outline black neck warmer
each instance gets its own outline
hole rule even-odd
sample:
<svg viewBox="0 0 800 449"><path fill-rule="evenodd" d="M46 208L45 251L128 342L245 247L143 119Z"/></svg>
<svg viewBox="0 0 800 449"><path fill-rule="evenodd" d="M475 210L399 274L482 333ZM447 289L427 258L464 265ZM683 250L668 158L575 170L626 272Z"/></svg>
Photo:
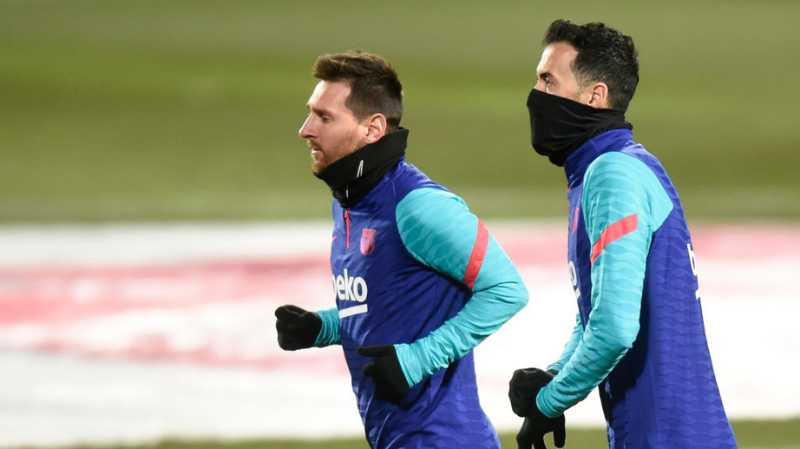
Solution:
<svg viewBox="0 0 800 449"><path fill-rule="evenodd" d="M624 113L619 110L594 108L575 101L538 91L533 89L528 97L527 104L530 116L531 142L535 151L540 154L549 158L552 163L558 166L563 166L568 156L593 137L606 131L620 128L633 129L632 125L625 120Z"/></svg>
<svg viewBox="0 0 800 449"><path fill-rule="evenodd" d="M404 156L407 145L408 129L400 128L396 132L386 135L378 141L362 148L328 166L319 173L315 173L316 177L324 181L330 188L334 198L338 200L343 208L351 208L367 195L400 160Z"/></svg>

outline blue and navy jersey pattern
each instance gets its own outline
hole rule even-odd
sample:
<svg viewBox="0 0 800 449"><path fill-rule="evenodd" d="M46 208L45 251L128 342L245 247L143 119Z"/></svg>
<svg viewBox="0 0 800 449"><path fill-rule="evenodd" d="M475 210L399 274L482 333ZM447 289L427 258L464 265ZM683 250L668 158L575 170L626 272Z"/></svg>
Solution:
<svg viewBox="0 0 800 449"><path fill-rule="evenodd" d="M607 131L587 142L567 160L565 167L569 184L568 197L570 214L568 246L569 270L579 309L576 327L558 362L548 367L561 371L537 397L537 405L546 415L555 416L583 399L598 385L608 426L610 448L735 448L736 442L719 393L705 334L693 248L680 201L673 184L659 161L633 140L629 129Z"/></svg>
<svg viewBox="0 0 800 449"><path fill-rule="evenodd" d="M412 165L402 161L354 208L344 209L334 200L332 211L334 220L331 253L332 280L337 308L320 312L324 324L316 345L341 344L349 369L368 441L373 448L500 448L496 432L480 406L477 389L472 349L526 304L527 292L514 266L480 221L471 213L461 199L435 183ZM372 359L357 354L357 347L394 344L411 390L397 404L374 398L374 383L362 375L362 367Z"/></svg>

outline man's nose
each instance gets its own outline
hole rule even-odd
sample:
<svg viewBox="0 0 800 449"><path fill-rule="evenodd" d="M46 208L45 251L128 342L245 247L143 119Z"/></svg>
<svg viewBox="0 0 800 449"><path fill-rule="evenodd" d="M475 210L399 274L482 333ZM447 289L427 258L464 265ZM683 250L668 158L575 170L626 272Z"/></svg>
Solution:
<svg viewBox="0 0 800 449"><path fill-rule="evenodd" d="M311 116L309 115L310 116L306 119L301 127L298 132L301 138L308 138L312 136L310 122Z"/></svg>

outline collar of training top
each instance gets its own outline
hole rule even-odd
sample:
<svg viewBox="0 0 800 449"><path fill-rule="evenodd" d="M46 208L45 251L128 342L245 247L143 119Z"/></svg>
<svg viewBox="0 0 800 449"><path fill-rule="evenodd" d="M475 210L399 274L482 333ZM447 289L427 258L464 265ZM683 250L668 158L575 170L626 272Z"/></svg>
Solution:
<svg viewBox="0 0 800 449"><path fill-rule="evenodd" d="M405 155L409 130L401 127L397 131L386 135L378 141L362 148L330 165L315 176L325 182L331 190L333 197L338 200L342 207L347 208L353 207L377 185L380 181Z"/></svg>

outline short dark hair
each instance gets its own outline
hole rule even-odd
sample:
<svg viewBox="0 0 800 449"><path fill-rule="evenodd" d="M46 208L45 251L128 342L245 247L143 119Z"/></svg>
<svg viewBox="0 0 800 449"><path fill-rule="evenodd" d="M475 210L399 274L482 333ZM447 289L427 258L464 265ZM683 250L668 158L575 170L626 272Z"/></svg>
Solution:
<svg viewBox="0 0 800 449"><path fill-rule="evenodd" d="M547 30L543 42L544 46L564 41L576 49L578 53L572 65L572 70L581 89L593 82L603 82L608 86L609 106L613 109L626 111L638 85L639 77L638 55L631 37L600 22L588 23L584 25L577 25L568 20L560 19L553 22Z"/></svg>
<svg viewBox="0 0 800 449"><path fill-rule="evenodd" d="M383 114L387 120L387 134L396 131L399 127L403 111L402 97L403 93L402 86L394 69L387 61L380 57L360 50L342 53L319 56L314 66L313 75L319 79L332 82L344 81L350 83L351 91L345 103L359 121L371 115L377 113Z"/></svg>

